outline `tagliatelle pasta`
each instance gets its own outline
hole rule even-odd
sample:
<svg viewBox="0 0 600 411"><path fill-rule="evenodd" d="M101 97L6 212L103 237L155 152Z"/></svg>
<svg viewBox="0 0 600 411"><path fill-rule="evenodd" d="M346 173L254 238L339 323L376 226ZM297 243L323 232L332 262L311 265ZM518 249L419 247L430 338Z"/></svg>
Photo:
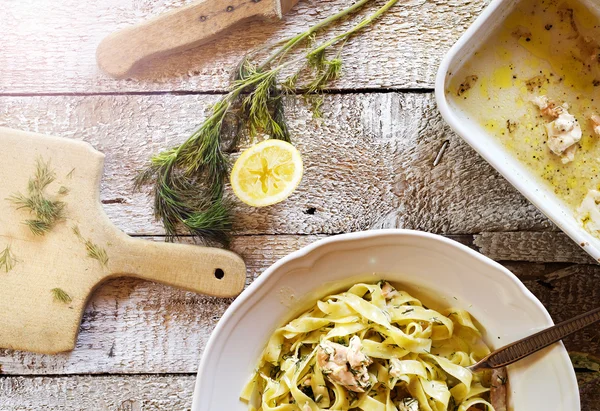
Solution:
<svg viewBox="0 0 600 411"><path fill-rule="evenodd" d="M317 302L312 308L273 333L263 353L257 368L241 394L241 399L248 403L249 411L308 411L331 410L396 411L472 411L477 410L496 411L489 401L490 373L471 373L466 367L473 364L490 352L468 312L456 308L440 312L427 308L417 299L405 292L396 290L386 281L377 284L356 284L346 292L329 296Z"/></svg>

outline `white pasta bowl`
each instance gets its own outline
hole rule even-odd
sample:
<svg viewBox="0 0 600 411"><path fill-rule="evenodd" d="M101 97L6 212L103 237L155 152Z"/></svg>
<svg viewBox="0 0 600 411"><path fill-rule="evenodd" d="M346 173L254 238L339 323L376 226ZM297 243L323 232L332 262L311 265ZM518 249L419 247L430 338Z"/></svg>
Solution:
<svg viewBox="0 0 600 411"><path fill-rule="evenodd" d="M238 399L257 364L261 353L273 331L328 294L345 289L358 282L375 282L384 278L436 309L455 307L469 311L484 328L484 340L495 349L553 324L543 305L513 274L497 263L461 244L437 235L407 230L378 230L335 236L316 242L280 260L267 270L233 302L218 324L209 341L200 364L193 401L193 411L245 411L248 407ZM562 344L557 344L509 367L510 394L509 401L515 411L528 410L580 411L578 386L568 355Z"/></svg>

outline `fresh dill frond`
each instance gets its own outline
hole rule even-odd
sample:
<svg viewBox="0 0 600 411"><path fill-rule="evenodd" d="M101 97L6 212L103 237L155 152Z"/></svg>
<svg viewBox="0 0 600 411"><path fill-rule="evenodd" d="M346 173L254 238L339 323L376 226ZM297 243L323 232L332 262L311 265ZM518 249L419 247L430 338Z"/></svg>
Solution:
<svg viewBox="0 0 600 411"><path fill-rule="evenodd" d="M66 178L71 179L73 176L73 174L75 170L75 168L73 168L66 176Z"/></svg>
<svg viewBox="0 0 600 411"><path fill-rule="evenodd" d="M50 224L49 223L42 220L33 219L23 220L23 224L27 225L32 233L37 236L42 236L46 233L52 228Z"/></svg>
<svg viewBox="0 0 600 411"><path fill-rule="evenodd" d="M296 92L297 82L299 77L299 73L296 73L292 75L287 77L284 81L282 81L279 85L282 91L287 94L293 94Z"/></svg>
<svg viewBox="0 0 600 411"><path fill-rule="evenodd" d="M73 233L79 238L77 239L84 240L82 236L78 226L76 225L75 224L72 228Z"/></svg>
<svg viewBox="0 0 600 411"><path fill-rule="evenodd" d="M319 36L324 29L356 12L371 0L357 0L354 4L287 40L278 43L269 57L258 63L255 58L257 52L246 56L235 69L233 82L229 92L212 107L209 116L193 134L182 144L153 156L146 167L135 179L134 186L137 191L147 184L153 184L152 194L154 198L154 217L162 222L169 240L177 236L182 230L186 230L192 235L211 242L227 243L232 226L231 205L223 201L223 195L229 162L228 155L242 137L266 136L290 142L291 138L286 121L283 97L300 89L310 94L320 95L328 84L340 77L342 68L341 50L346 41L360 30L370 24L399 0L389 0L374 13L353 26L347 31L319 44ZM322 117L321 108L323 100L322 95L316 100L314 115L318 118ZM287 68L292 68L301 65L300 69L282 80L278 76ZM340 44L334 58L328 57L331 47ZM290 52L301 50L301 58L290 58Z"/></svg>
<svg viewBox="0 0 600 411"><path fill-rule="evenodd" d="M184 221L185 226L197 236L201 238L211 238L222 243L226 243L228 239L222 234L229 232L231 229L231 220L229 208L227 206L222 200L216 200L210 207L205 209L201 212L196 212L189 218Z"/></svg>
<svg viewBox="0 0 600 411"><path fill-rule="evenodd" d="M72 299L63 289L59 288L54 288L50 291L53 295L55 301L67 304L72 302Z"/></svg>
<svg viewBox="0 0 600 411"><path fill-rule="evenodd" d="M171 240L178 235L178 228L183 227L193 236L223 243L227 243L227 234L231 229L231 218L229 209L222 200L222 188L224 176L217 175L212 177L205 176L210 170L202 170L206 180L214 182L212 187L203 187L197 183L198 177L189 177L176 169L170 159L165 165L146 170L146 175L140 175L135 183L139 186L149 179L157 179L154 188L154 210L156 218L162 221L169 240ZM225 174L225 164L223 170L213 170L213 172Z"/></svg>
<svg viewBox="0 0 600 411"><path fill-rule="evenodd" d="M341 74L342 64L342 60L338 57L330 60L317 60L314 62L315 76L306 86L308 93L314 93L323 90L325 85L339 78ZM324 57L324 52L321 53Z"/></svg>
<svg viewBox="0 0 600 411"><path fill-rule="evenodd" d="M11 202L15 205L17 209L21 209L25 208L31 210L35 209L35 203L33 199L24 195L20 193L16 193L7 198L7 200Z"/></svg>
<svg viewBox="0 0 600 411"><path fill-rule="evenodd" d="M49 162L45 162L39 157L36 162L36 170L34 176L28 180L27 195L20 193L15 193L7 199L14 204L17 209L25 209L36 218L25 220L24 224L28 226L34 235L42 236L53 228L59 220L64 219L64 211L66 204L61 201L49 199L45 193L46 188L55 180L56 176L55 172L51 170Z"/></svg>
<svg viewBox="0 0 600 411"><path fill-rule="evenodd" d="M109 259L107 252L89 239L84 238L81 233L78 226L72 226L72 231L81 242L85 245L87 256L98 261L102 266L107 267Z"/></svg>
<svg viewBox="0 0 600 411"><path fill-rule="evenodd" d="M11 250L11 245L7 245L4 250L0 254L0 270L4 270L7 273L13 269L16 265L18 261L15 256Z"/></svg>
<svg viewBox="0 0 600 411"><path fill-rule="evenodd" d="M104 249L99 247L95 244L88 240L85 243L86 249L89 257L95 259L100 262L100 265L107 266L108 262L108 255Z"/></svg>
<svg viewBox="0 0 600 411"><path fill-rule="evenodd" d="M309 97L308 100L311 106L311 108L313 115L313 119L316 120L320 120L323 118L323 114L322 107L324 103L324 98L322 94L317 94Z"/></svg>
<svg viewBox="0 0 600 411"><path fill-rule="evenodd" d="M70 189L64 186L61 186L58 191L58 194L63 195L65 195L69 193Z"/></svg>
<svg viewBox="0 0 600 411"><path fill-rule="evenodd" d="M49 162L44 162L40 157L36 161L36 169L34 177L35 178L29 179L28 190L31 193L37 193L41 192L50 184L56 179L56 175L54 171L50 169L50 165Z"/></svg>
<svg viewBox="0 0 600 411"><path fill-rule="evenodd" d="M269 135L272 138L283 140L289 142L290 138L288 130L283 113L283 102L282 98L283 94L278 86L277 77L280 69L275 69L263 71L251 65L247 65L247 67L244 71L246 77L240 78L234 83L234 87L244 88L247 83L254 84L248 95L242 100L242 110L250 137L254 137L262 133Z"/></svg>

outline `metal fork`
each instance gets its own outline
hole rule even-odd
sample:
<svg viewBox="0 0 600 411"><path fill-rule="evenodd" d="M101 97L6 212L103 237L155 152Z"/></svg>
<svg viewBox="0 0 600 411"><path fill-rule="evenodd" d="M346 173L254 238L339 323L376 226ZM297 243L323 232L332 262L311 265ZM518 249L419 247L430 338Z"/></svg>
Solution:
<svg viewBox="0 0 600 411"><path fill-rule="evenodd" d="M473 372L483 369L494 369L506 366L522 359L588 326L600 321L600 306L598 308L565 321L517 341L496 350L475 364L467 367Z"/></svg>

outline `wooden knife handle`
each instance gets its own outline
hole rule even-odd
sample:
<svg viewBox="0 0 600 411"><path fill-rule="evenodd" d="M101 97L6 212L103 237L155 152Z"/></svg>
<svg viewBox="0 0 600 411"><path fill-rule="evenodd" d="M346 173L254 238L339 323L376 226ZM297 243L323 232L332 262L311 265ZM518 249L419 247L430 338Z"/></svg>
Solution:
<svg viewBox="0 0 600 411"><path fill-rule="evenodd" d="M244 288L246 277L246 268L242 259L235 253L221 249L182 244L149 241L130 238L124 238L119 247L122 251L117 255L111 256L109 267L114 276L131 276L161 283L199 293L220 297L230 297L238 295Z"/></svg>
<svg viewBox="0 0 600 411"><path fill-rule="evenodd" d="M279 5L279 0L204 0L174 10L158 16L146 22L121 30L106 37L99 45L97 51L97 61L101 69L113 77L120 78L124 77L131 73L137 63L148 59L162 56L198 46L214 39L230 27L243 21L260 18L282 17Z"/></svg>

